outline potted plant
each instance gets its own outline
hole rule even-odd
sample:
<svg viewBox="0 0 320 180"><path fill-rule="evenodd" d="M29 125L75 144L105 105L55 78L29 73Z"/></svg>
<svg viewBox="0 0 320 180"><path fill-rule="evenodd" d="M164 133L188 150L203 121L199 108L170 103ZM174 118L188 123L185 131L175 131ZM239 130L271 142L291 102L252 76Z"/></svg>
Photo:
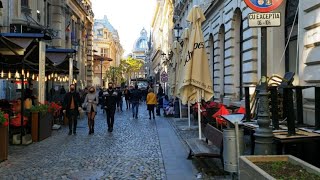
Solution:
<svg viewBox="0 0 320 180"><path fill-rule="evenodd" d="M240 179L250 179L253 177L260 180L285 179L304 179L313 180L320 179L320 169L302 160L291 155L266 155L264 156L241 156L239 161L240 167Z"/></svg>
<svg viewBox="0 0 320 180"><path fill-rule="evenodd" d="M42 140L50 136L52 131L51 129L53 118L53 117L52 113L47 113L51 110L49 110L49 105L47 104L38 104L40 105L33 106L30 110L32 114L31 119L32 119L31 123L32 125L31 130L32 128L31 133L33 142L41 141Z"/></svg>
<svg viewBox="0 0 320 180"><path fill-rule="evenodd" d="M0 111L0 162L7 160L8 154L9 137L8 134L9 117L8 114L3 113L5 112Z"/></svg>

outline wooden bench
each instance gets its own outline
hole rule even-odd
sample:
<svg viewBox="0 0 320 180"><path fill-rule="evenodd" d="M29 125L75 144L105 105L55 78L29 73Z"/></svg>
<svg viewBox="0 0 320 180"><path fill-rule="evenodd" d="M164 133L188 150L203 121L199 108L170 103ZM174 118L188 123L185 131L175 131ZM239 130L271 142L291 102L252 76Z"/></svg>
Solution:
<svg viewBox="0 0 320 180"><path fill-rule="evenodd" d="M206 139L205 141L198 138L187 139L186 142L190 149L189 154L187 159L191 159L192 157L203 158L220 158L223 167L223 134L221 131L214 127L209 124L205 124L203 125L202 126L202 131ZM210 146L208 143L209 140L212 144Z"/></svg>

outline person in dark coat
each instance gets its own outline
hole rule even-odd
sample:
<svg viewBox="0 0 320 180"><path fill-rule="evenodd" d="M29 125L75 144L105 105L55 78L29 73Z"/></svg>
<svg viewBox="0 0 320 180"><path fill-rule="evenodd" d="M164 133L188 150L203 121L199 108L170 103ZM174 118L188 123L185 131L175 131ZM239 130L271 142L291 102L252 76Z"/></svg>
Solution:
<svg viewBox="0 0 320 180"><path fill-rule="evenodd" d="M116 109L116 105L118 96L117 92L113 89L113 83L109 83L108 85L108 89L103 94L104 103L104 107L106 112L107 117L108 131L108 132L112 132L113 130L114 121L114 117Z"/></svg>
<svg viewBox="0 0 320 180"><path fill-rule="evenodd" d="M118 94L117 99L117 105L118 113L119 111L123 112L122 106L123 104L122 96L122 92L120 87L117 87L117 96Z"/></svg>
<svg viewBox="0 0 320 180"><path fill-rule="evenodd" d="M138 88L138 85L135 85L135 87L130 93L130 101L132 105L133 118L138 119L138 114L139 104L141 100L142 97L141 92Z"/></svg>
<svg viewBox="0 0 320 180"><path fill-rule="evenodd" d="M130 107L130 100L129 102L130 96L130 91L126 85L123 95L124 93L126 104L127 109L131 108Z"/></svg>
<svg viewBox="0 0 320 180"><path fill-rule="evenodd" d="M81 102L79 93L75 91L75 86L76 85L72 84L70 86L70 92L69 92L64 96L63 105L63 112L66 113L66 117L68 118L69 124L69 133L67 134L71 135L72 133L72 123L73 125L73 132L74 136L76 133L77 121L77 117L79 114L80 109L81 111Z"/></svg>
<svg viewBox="0 0 320 180"><path fill-rule="evenodd" d="M157 95L158 97L162 97L164 93L163 89L160 83L159 86Z"/></svg>

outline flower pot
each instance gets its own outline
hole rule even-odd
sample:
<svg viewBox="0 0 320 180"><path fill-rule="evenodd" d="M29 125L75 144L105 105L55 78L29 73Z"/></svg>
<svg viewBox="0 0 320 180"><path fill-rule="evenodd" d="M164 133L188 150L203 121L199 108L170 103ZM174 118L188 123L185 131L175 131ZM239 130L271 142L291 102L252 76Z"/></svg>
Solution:
<svg viewBox="0 0 320 180"><path fill-rule="evenodd" d="M32 138L33 142L36 142L41 141L51 136L52 130L53 115L50 113L45 113L33 112L32 115L32 131L31 129Z"/></svg>
<svg viewBox="0 0 320 180"><path fill-rule="evenodd" d="M301 170L305 170L307 174L311 173L313 175L318 175L320 179L320 169L302 160L290 155L261 155L259 156L241 156L239 160L240 167L240 180L253 179L251 178L262 180L275 180L275 175L267 173L267 172L257 165L254 163L268 163L272 162L274 163L283 162L287 162L294 165L298 165ZM292 174L288 169L284 174L288 177ZM296 171L294 172L298 172L300 171ZM283 168L283 166L280 167Z"/></svg>
<svg viewBox="0 0 320 180"><path fill-rule="evenodd" d="M39 123L39 113L37 112L32 112L31 121L31 129L32 141L34 142L38 142L38 135L39 127L38 129Z"/></svg>
<svg viewBox="0 0 320 180"><path fill-rule="evenodd" d="M7 160L8 156L8 144L9 146L8 126L6 126L0 125L0 162Z"/></svg>
<svg viewBox="0 0 320 180"><path fill-rule="evenodd" d="M51 136L52 132L52 128L53 116L51 113L39 113L40 117L39 124L39 132L38 130L39 134L39 141L41 141Z"/></svg>

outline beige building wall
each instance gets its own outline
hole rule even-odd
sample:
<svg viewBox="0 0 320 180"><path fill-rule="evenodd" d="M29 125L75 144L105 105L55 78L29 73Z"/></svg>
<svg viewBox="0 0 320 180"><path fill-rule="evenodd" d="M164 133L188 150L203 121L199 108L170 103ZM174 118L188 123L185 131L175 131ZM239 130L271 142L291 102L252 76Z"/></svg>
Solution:
<svg viewBox="0 0 320 180"><path fill-rule="evenodd" d="M97 51L93 54L109 58L113 59L112 60L111 62L107 61L103 61L102 64L102 79L105 79L107 70L110 70L110 67L114 67L119 66L124 51L120 42L118 33L112 26L108 21L107 17L106 16L102 19L100 19L96 21L94 26L93 47L94 51ZM94 60L93 67L93 71L94 75L93 80L93 85L98 86L102 86L101 82L104 82L104 86L107 87L107 81L102 81L101 78L101 61L97 60Z"/></svg>
<svg viewBox="0 0 320 180"><path fill-rule="evenodd" d="M152 49L150 53L150 58L152 63L150 68L152 73L151 74L155 79L155 83L160 83L165 84L160 79L160 74L164 71L168 74L168 67L163 64L165 58L160 55L163 53L165 53L167 57L171 51L171 47L173 39L172 37L173 27L173 8L174 6L170 0L158 0L157 3L156 8L152 22ZM169 92L169 86L166 87L166 92Z"/></svg>

